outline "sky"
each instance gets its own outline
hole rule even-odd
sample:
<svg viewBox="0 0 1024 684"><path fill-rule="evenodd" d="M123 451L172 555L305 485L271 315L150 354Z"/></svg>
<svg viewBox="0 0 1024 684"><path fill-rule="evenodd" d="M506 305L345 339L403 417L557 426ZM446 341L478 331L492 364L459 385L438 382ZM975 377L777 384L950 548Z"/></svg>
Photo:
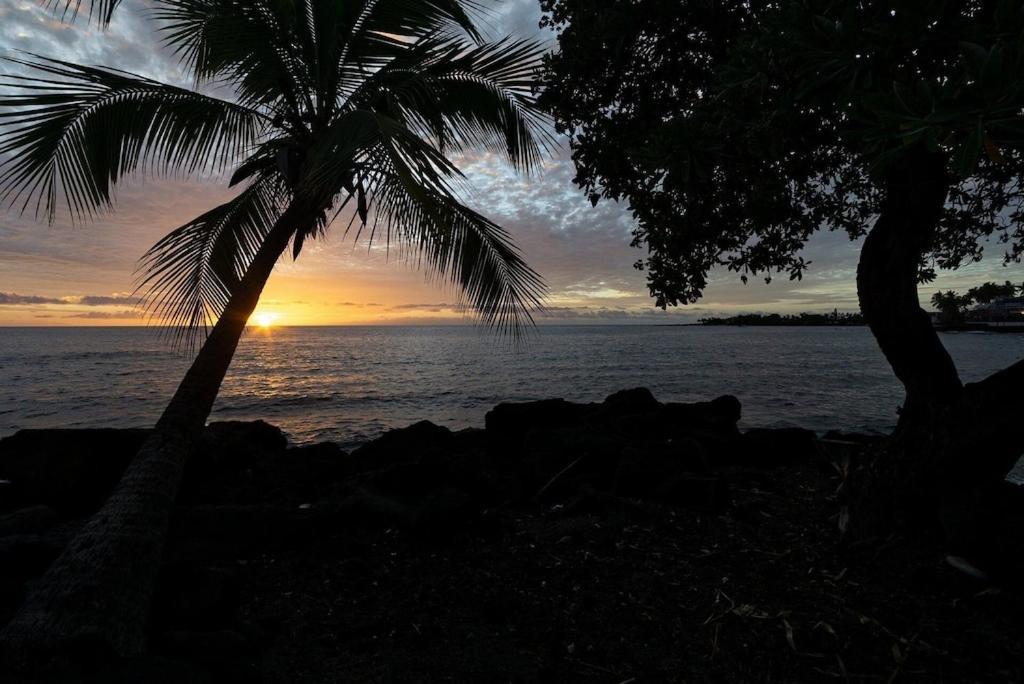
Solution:
<svg viewBox="0 0 1024 684"><path fill-rule="evenodd" d="M632 266L644 253L630 245L633 222L626 206L604 201L594 208L572 182L574 171L565 139L537 177L526 178L513 174L498 157L482 153L454 159L474 187L470 205L509 230L531 264L549 286L546 311L536 319L542 324L692 323L702 317L746 312L855 311L857 306L854 281L859 245L841 234L818 232L804 252L811 265L802 282L780 277L767 284L757 278L744 285L734 272L714 271L701 302L660 312L648 294L644 274ZM223 177L136 179L119 187L115 212L84 225L72 225L65 212L51 225L0 207L0 326L83 325L139 325L146 321L132 296L137 260L162 235L232 196ZM263 319L289 325L472 323L473 319L458 308L459 294L447 285L428 280L409 264L334 230L324 239L307 244L297 262L283 256L268 284L257 310ZM144 0L125 0L108 31L100 31L82 21L63 25L33 0L0 0L0 56L10 57L23 50L80 63L115 67L179 86L189 86L189 79L159 43ZM965 289L986 280L1024 282L1024 267L1002 268L1001 249L993 247L992 256L922 288L923 302L937 289ZM498 1L489 32L493 39L508 34L552 38L537 27L540 15L536 0ZM0 74L18 68L0 62Z"/></svg>

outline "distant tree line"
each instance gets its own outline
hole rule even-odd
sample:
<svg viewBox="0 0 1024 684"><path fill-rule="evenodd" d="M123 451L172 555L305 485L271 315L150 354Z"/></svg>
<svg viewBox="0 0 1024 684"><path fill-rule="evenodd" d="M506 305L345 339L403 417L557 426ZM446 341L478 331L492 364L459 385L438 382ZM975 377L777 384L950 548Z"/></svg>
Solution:
<svg viewBox="0 0 1024 684"><path fill-rule="evenodd" d="M788 326L861 326L866 324L861 313L840 312L834 310L828 313L770 314L744 314L728 317L711 317L699 320L704 325Z"/></svg>
<svg viewBox="0 0 1024 684"><path fill-rule="evenodd" d="M941 323L946 324L958 324L966 322L971 316L970 307L989 304L1001 297L1011 297L1019 293L1024 294L1024 284L1016 285L1007 280L1003 284L988 282L970 289L962 295L952 290L934 292L931 301L932 305L938 310Z"/></svg>

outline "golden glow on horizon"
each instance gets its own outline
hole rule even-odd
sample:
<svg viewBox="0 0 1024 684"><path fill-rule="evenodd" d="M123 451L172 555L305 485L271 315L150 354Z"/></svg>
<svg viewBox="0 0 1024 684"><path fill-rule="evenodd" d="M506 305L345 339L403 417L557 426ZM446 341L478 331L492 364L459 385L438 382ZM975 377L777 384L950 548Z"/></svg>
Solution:
<svg viewBox="0 0 1024 684"><path fill-rule="evenodd" d="M266 329L276 324L281 315L275 312L258 312L253 314L252 320L258 327Z"/></svg>

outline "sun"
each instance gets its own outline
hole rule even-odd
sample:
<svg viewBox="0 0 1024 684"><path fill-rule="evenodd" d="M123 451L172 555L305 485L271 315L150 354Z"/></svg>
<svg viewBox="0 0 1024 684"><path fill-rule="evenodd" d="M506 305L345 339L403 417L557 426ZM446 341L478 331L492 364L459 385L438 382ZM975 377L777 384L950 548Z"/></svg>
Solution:
<svg viewBox="0 0 1024 684"><path fill-rule="evenodd" d="M268 328L274 325L279 318L279 314L272 312L261 312L253 314L252 318L253 322L259 327L264 328Z"/></svg>

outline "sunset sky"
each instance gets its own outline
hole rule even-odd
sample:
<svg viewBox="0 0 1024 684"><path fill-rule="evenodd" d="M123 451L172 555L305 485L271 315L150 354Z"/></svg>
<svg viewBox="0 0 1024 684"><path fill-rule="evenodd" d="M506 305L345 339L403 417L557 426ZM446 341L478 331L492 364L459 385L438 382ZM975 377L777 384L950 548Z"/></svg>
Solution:
<svg viewBox="0 0 1024 684"><path fill-rule="evenodd" d="M663 313L654 308L641 273L631 266L643 253L629 246L632 222L626 207L604 202L594 209L571 182L573 170L565 144L537 179L513 176L499 159L486 155L456 159L477 190L471 205L510 230L533 267L542 274L550 289L549 310L540 323L692 322L705 315L739 312L857 310L854 281L858 245L837 234L818 234L805 253L813 266L802 283L781 278L768 285L754 279L744 286L734 273L716 272L701 303ZM72 226L64 214L52 227L10 211L0 214L0 325L130 325L144 322L130 297L136 260L158 237L231 196L223 178L141 179L120 188L116 212L87 225ZM393 324L467 321L456 309L459 294L443 284L429 282L411 266L378 247L343 239L340 228L323 240L307 244L298 262L284 258L269 282L258 311L275 314L279 324ZM155 45L154 24L145 19L145 1L126 0L109 31L102 33L82 23L67 25L57 22L33 0L0 0L0 55L11 56L19 49L73 61L115 67L178 85L189 85L174 61ZM1024 269L1001 267L1002 248L994 244L989 260L943 277L924 291L925 299L936 288L965 288L988 279L1024 281ZM499 4L490 36L538 34L539 12L536 0L513 0ZM1 72L15 67L0 63Z"/></svg>

